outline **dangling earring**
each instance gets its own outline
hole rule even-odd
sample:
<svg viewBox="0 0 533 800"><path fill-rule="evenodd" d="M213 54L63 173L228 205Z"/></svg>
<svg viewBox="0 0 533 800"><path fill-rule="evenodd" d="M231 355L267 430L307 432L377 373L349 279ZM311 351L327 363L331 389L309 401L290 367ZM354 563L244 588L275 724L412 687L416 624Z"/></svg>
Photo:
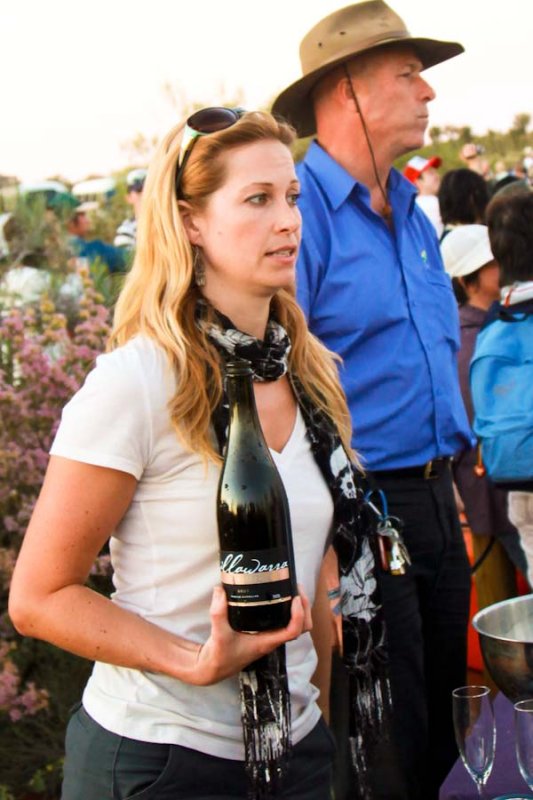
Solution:
<svg viewBox="0 0 533 800"><path fill-rule="evenodd" d="M193 245L193 262L194 280L197 287L201 287L205 286L206 279L205 272L205 266L202 259L201 254L201 249L197 246Z"/></svg>

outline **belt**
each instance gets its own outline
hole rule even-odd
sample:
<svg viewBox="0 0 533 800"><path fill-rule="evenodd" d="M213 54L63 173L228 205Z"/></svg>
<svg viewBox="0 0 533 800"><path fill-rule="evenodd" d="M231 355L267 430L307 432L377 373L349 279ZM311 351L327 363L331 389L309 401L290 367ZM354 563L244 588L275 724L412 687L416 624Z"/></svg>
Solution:
<svg viewBox="0 0 533 800"><path fill-rule="evenodd" d="M381 470L371 471L371 475L377 479L381 478L385 479L389 478L398 479L417 478L425 480L432 480L438 478L445 473L451 463L451 457L438 457L429 461L425 465L385 470Z"/></svg>

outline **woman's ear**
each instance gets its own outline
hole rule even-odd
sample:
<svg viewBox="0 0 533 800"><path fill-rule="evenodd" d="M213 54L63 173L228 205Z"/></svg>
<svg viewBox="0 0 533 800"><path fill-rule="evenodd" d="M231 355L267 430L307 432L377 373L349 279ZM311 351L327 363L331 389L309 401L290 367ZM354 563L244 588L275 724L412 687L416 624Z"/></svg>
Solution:
<svg viewBox="0 0 533 800"><path fill-rule="evenodd" d="M194 212L189 202L183 200L179 200L178 204L182 221L188 238L191 244L193 245L202 246L202 239L201 232L197 224L197 216Z"/></svg>

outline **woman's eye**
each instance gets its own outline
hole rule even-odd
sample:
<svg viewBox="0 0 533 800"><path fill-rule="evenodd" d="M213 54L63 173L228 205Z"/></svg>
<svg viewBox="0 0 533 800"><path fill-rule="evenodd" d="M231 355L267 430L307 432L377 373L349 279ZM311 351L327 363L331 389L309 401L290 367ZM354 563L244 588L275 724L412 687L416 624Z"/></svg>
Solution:
<svg viewBox="0 0 533 800"><path fill-rule="evenodd" d="M291 206L297 206L299 200L301 195L299 192L294 192L296 193L291 193L288 197L288 201Z"/></svg>
<svg viewBox="0 0 533 800"><path fill-rule="evenodd" d="M249 202L255 205L262 205L266 203L267 197L266 193L260 193L251 196L247 198L247 202Z"/></svg>

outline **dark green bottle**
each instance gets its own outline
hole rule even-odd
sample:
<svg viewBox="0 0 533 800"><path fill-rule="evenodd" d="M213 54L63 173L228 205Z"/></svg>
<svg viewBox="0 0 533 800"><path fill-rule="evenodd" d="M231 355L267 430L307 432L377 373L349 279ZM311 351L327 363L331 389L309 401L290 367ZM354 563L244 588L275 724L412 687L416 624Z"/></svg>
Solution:
<svg viewBox="0 0 533 800"><path fill-rule="evenodd" d="M246 632L260 632L285 627L290 619L291 601L297 592L289 508L284 487L264 437L258 416L254 397L251 365L246 361L236 361L226 364L225 381L229 404L230 418L227 445L217 494L217 516L220 546L221 577L229 605L229 623L234 630Z"/></svg>

